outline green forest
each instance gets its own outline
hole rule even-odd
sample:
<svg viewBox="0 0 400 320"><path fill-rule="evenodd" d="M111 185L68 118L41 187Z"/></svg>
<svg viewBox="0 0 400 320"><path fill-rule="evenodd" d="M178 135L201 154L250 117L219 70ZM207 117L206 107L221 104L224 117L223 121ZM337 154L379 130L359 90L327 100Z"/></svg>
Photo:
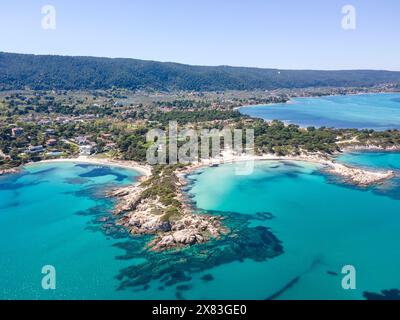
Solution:
<svg viewBox="0 0 400 320"><path fill-rule="evenodd" d="M204 91L231 90L270 90L280 88L335 87L371 86L389 83L400 84L400 72L364 70L330 71L302 70L285 70L221 66L194 66L175 63L167 63L132 59L59 56L0 53L0 90L21 89L28 87L35 90L62 89L68 90L75 89L108 89L114 87L138 90L138 89Z"/></svg>

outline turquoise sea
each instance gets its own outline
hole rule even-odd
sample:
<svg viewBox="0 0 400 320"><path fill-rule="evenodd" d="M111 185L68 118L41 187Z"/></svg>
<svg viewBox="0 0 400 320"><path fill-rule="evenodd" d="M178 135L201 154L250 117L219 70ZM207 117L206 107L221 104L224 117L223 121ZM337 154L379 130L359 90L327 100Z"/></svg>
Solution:
<svg viewBox="0 0 400 320"><path fill-rule="evenodd" d="M253 216L258 212L270 212L273 219L262 222L253 222L253 226L259 224L269 227L275 236L282 242L284 253L273 259L259 263L246 261L219 268L220 277L231 284L229 297L234 298L243 295L258 299L272 296L278 299L362 299L365 291L378 293L383 290L400 288L400 255L397 250L400 239L400 181L396 178L382 186L365 190L344 184L335 178L320 172L318 167L307 163L291 162L258 162L251 176L235 176L235 164L221 166L215 169L207 169L199 176L191 192L195 194L196 205L202 208L229 212L234 211ZM341 286L342 275L341 270L344 265L353 265L357 272L357 290L343 290ZM347 162L361 162L367 166L375 166L375 153L346 155ZM400 155L387 153L380 158L380 163L389 163L391 159ZM235 273L241 283L240 288L227 279L234 279ZM223 280L218 285L223 288ZM400 166L398 160L395 165Z"/></svg>
<svg viewBox="0 0 400 320"><path fill-rule="evenodd" d="M279 120L289 123L297 124L303 127L312 126L318 127L353 128L361 129L366 128L378 130L382 130L400 128L400 93L394 93L392 94L368 94L337 96L329 96L317 98L294 98L289 103L273 104L256 106L252 106L240 108L240 112L247 115L268 120Z"/></svg>
<svg viewBox="0 0 400 320"><path fill-rule="evenodd" d="M114 277L125 261L116 261L114 257L124 252L112 245L117 241L98 230L103 226L95 221L104 217L110 217L109 213L113 202L103 198L104 190L109 187L131 183L136 179L139 173L118 168L99 167L83 164L59 163L57 164L38 164L26 167L24 171L18 174L0 177L0 299L79 299L92 298L96 299L118 297L115 287L119 284ZM42 275L41 270L44 265L53 265L56 269L56 291L44 291L41 286Z"/></svg>
<svg viewBox="0 0 400 320"><path fill-rule="evenodd" d="M378 293L382 290L400 288L400 255L397 250L400 239L400 183L397 178L382 186L365 190L350 186L320 171L321 167L308 163L298 162L265 161L256 163L254 172L247 176L235 176L235 164L222 165L216 168L204 168L186 177L191 182L187 190L188 197L199 210L199 214L206 212L223 216L233 233L224 238L177 252L153 253L144 249L149 237L132 237L114 224L110 213L114 200L104 198L104 193L108 188L131 183L139 176L136 172L124 169L71 163L41 164L29 166L19 174L0 177L0 299L191 299L362 299L365 291ZM400 167L399 154L385 152L377 158L376 153L348 154L341 161L371 166ZM57 270L57 290L46 291L41 288L41 267L52 264ZM341 268L345 265L355 265L357 290L343 290Z"/></svg>
<svg viewBox="0 0 400 320"><path fill-rule="evenodd" d="M400 152L381 152L377 151L375 152L351 152L345 153L337 157L337 160L346 164L362 167L376 169L400 170Z"/></svg>

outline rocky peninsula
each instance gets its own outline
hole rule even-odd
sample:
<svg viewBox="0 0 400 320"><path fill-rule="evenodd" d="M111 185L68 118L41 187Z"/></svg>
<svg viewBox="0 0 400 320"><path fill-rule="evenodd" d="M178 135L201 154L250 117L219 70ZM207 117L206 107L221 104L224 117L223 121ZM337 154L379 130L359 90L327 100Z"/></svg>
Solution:
<svg viewBox="0 0 400 320"><path fill-rule="evenodd" d="M378 184L382 183L386 180L394 177L395 175L394 171L389 170L385 171L369 170L347 166L339 163L331 162L328 166L326 170L329 173L340 176L347 182L357 185L361 187L367 187L373 184Z"/></svg>
<svg viewBox="0 0 400 320"><path fill-rule="evenodd" d="M185 197L182 189L187 183L183 177L179 168L168 166L164 168L153 168L153 176L142 177L141 181L134 185L108 192L108 196L117 198L118 203L112 213L118 217L118 224L127 228L132 235L154 235L153 240L147 244L150 250L159 251L191 245L208 241L212 238L218 239L222 234L226 234L228 230L222 223L223 218L218 216L195 213Z"/></svg>

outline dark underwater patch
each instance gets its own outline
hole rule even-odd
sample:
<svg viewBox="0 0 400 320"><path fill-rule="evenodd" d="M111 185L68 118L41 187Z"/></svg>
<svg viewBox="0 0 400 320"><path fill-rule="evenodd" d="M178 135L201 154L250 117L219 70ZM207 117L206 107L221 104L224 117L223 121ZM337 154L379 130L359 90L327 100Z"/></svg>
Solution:
<svg viewBox="0 0 400 320"><path fill-rule="evenodd" d="M214 278L212 274L206 274L202 276L201 279L202 280L206 282L210 282L210 281L214 280Z"/></svg>
<svg viewBox="0 0 400 320"><path fill-rule="evenodd" d="M0 190L16 190L33 186L43 183L43 181L38 182L20 183L13 182L1 183L0 186Z"/></svg>
<svg viewBox="0 0 400 320"><path fill-rule="evenodd" d="M75 167L77 167L85 169L92 167L94 167L96 166L92 164L78 163L80 164L75 164Z"/></svg>
<svg viewBox="0 0 400 320"><path fill-rule="evenodd" d="M91 178L100 177L108 175L110 175L114 176L116 181L122 181L128 177L127 175L121 174L115 171L108 167L97 167L93 169L86 173L80 174L79 177L84 178ZM79 165L77 166L81 166L83 165Z"/></svg>
<svg viewBox="0 0 400 320"><path fill-rule="evenodd" d="M303 166L293 161L289 161L281 160L280 162L284 164L285 166L290 167L299 168L303 168Z"/></svg>
<svg viewBox="0 0 400 320"><path fill-rule="evenodd" d="M116 219L110 212L112 205L112 201L103 201L103 204L98 206L92 207L86 210L80 211L75 214L85 216L91 216L92 218L85 229L94 232L102 232L109 239L121 239L129 237L129 233L124 227L116 225Z"/></svg>
<svg viewBox="0 0 400 320"><path fill-rule="evenodd" d="M176 287L176 290L179 291L188 291L192 289L194 287L191 285L180 285Z"/></svg>
<svg viewBox="0 0 400 320"><path fill-rule="evenodd" d="M0 210L6 210L11 208L18 207L21 203L17 201L13 201L15 202L12 202L8 204L5 206L0 206Z"/></svg>
<svg viewBox="0 0 400 320"><path fill-rule="evenodd" d="M179 300L186 300L183 296L181 292L177 291L175 294L176 298Z"/></svg>
<svg viewBox="0 0 400 320"><path fill-rule="evenodd" d="M98 185L94 185L75 191L67 191L63 193L68 194L72 194L77 197L85 197L90 198L94 200L101 201L111 201L113 200L106 197L107 191L117 186L113 183L108 183L110 184Z"/></svg>
<svg viewBox="0 0 400 320"><path fill-rule="evenodd" d="M156 280L160 282L159 287L168 287L190 281L194 273L203 272L217 266L247 259L260 262L277 256L283 253L283 248L280 241L275 237L269 229L263 226L249 227L250 220L270 218L269 214L256 217L235 213L225 214L225 222L232 231L218 239L212 240L206 243L196 245L179 250L174 250L163 252L154 252L147 250L144 246L147 240L142 236L132 237L125 242L114 244L118 247L126 251L126 255L118 258L120 259L145 258L146 262L128 267L121 270L117 277L120 282L119 290L130 289L138 290ZM202 279L211 282L212 276Z"/></svg>
<svg viewBox="0 0 400 320"><path fill-rule="evenodd" d="M292 287L300 280L301 276L297 276L286 284L283 288L279 290L275 293L265 299L266 300L273 300L277 298L283 294L284 292L288 290Z"/></svg>
<svg viewBox="0 0 400 320"><path fill-rule="evenodd" d="M82 185L87 183L91 180L88 179L79 177L80 178L68 178L64 179L64 182L69 184L76 185Z"/></svg>
<svg viewBox="0 0 400 320"><path fill-rule="evenodd" d="M292 179L294 179L298 177L299 176L299 172L286 172L284 175L289 178Z"/></svg>
<svg viewBox="0 0 400 320"><path fill-rule="evenodd" d="M43 175L48 173L51 172L55 171L58 168L54 167L52 167L38 171L33 172L29 172L29 174L34 175Z"/></svg>
<svg viewBox="0 0 400 320"><path fill-rule="evenodd" d="M317 266L321 264L323 264L321 256L316 256L308 269L303 272L295 277L287 283L280 289L265 299L266 300L273 300L277 298L283 294L288 290L298 283L302 276L303 276L307 273L312 270Z"/></svg>
<svg viewBox="0 0 400 320"><path fill-rule="evenodd" d="M367 292L363 292L363 297L367 300L400 300L400 290L398 289L392 289L388 290L383 290L379 293Z"/></svg>

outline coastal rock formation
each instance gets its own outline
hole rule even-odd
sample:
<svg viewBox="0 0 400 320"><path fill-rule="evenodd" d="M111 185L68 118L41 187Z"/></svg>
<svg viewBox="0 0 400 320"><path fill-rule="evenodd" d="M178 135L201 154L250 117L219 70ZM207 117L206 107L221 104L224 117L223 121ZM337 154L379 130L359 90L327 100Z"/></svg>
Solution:
<svg viewBox="0 0 400 320"><path fill-rule="evenodd" d="M8 174L12 174L20 172L18 171L20 170L16 168L12 168L10 169L6 169L0 170L0 176Z"/></svg>
<svg viewBox="0 0 400 320"><path fill-rule="evenodd" d="M362 144L360 143L354 142L354 143L346 145L345 147L341 148L342 152L353 151L379 151L392 152L396 152L400 151L400 146L398 145L387 145L389 146L380 145L373 143Z"/></svg>
<svg viewBox="0 0 400 320"><path fill-rule="evenodd" d="M183 193L179 188L184 187L187 183L173 172L176 187L175 200L179 202L182 206L176 212L171 210L171 206L163 204L159 196L150 197L145 195L152 186L144 186L142 184L126 187L109 192L108 196L117 198L118 202L114 210L113 215L120 216L117 223L127 228L132 235L154 235L153 240L147 245L151 250L159 251L191 245L198 243L203 243L213 238L218 238L228 230L222 226L221 217L199 214L194 214L191 207L185 204Z"/></svg>
<svg viewBox="0 0 400 320"><path fill-rule="evenodd" d="M114 215L118 215L132 210L135 210L136 206L140 203L141 199L141 194L143 191L143 189L137 186L131 186L119 189L118 189L107 194L108 197L114 197L119 199L118 203L115 208L113 212Z"/></svg>
<svg viewBox="0 0 400 320"><path fill-rule="evenodd" d="M388 179L392 178L395 175L393 171L376 171L350 167L342 164L331 162L328 167L327 172L337 175L344 178L348 182L364 187L368 186L372 184L378 184L383 182Z"/></svg>
<svg viewBox="0 0 400 320"><path fill-rule="evenodd" d="M117 278L121 283L118 289L148 290L150 283L155 279L162 285L158 289L162 290L166 287L176 286L177 292L181 294L184 288L180 285L191 285L187 283L192 279L192 275L229 263L243 261L247 259L260 262L268 260L280 255L284 252L282 244L269 229L263 226L250 227L253 217L249 215L231 212L213 212L217 214L223 214L232 226L232 230L226 234L222 235L218 241L210 241L189 247L184 250L157 252L150 250L140 250L136 244L121 242L116 245L126 251L126 255L119 258L124 259L141 258L145 257L145 261L139 264L135 264L121 270ZM207 282L215 280L214 276L208 273L202 276L201 280ZM165 237L173 242L172 235Z"/></svg>
<svg viewBox="0 0 400 320"><path fill-rule="evenodd" d="M203 243L213 238L219 238L222 232L223 233L227 231L222 228L220 220L216 217L201 215L190 214L175 222L171 223L171 232L160 234L150 243L150 246L157 250L167 249L173 247L191 245L198 243Z"/></svg>

